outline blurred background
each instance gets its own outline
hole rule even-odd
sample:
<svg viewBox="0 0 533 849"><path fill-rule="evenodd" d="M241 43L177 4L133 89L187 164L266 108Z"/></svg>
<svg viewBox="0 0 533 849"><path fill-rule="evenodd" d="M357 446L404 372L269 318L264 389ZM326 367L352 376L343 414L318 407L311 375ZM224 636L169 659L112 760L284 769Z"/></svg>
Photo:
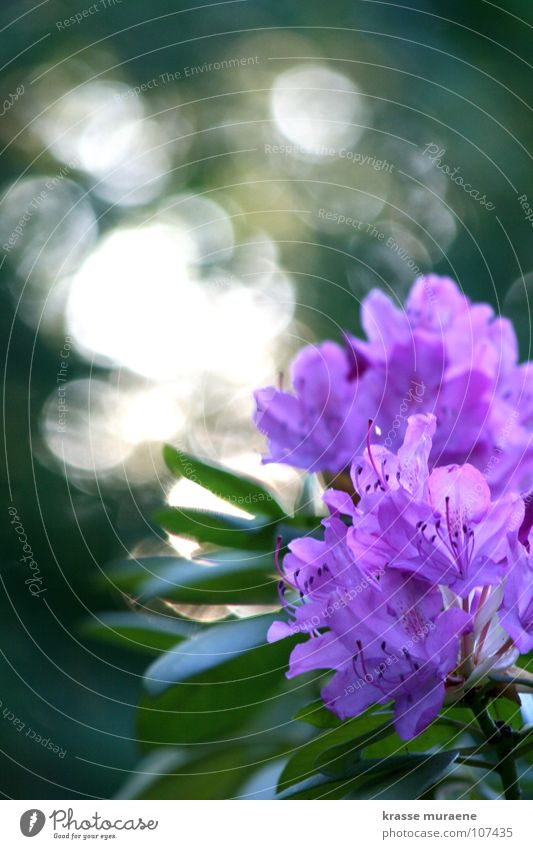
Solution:
<svg viewBox="0 0 533 849"><path fill-rule="evenodd" d="M230 0L193 6L178 0L106 0L4 4L1 11L0 166L0 318L4 338L3 413L4 438L0 640L0 707L1 793L14 798L112 797L140 758L133 721L148 657L118 647L103 647L86 635L83 624L104 610L126 611L129 601L104 577L105 565L114 558L167 551L169 543L148 518L160 504L209 506L204 491L189 481L172 482L162 465L161 446L166 440L187 451L264 478L290 510L301 489L300 475L288 468L260 465L263 442L251 424L252 389L276 382L302 344L359 330L359 301L376 285L401 300L417 274L432 271L453 276L469 295L516 319L524 358L529 350L529 296L533 278L531 132L531 5L525 0L507 0L505 7L483 0L413 0L408 4L375 0ZM188 557L195 544L174 537L169 544Z"/></svg>

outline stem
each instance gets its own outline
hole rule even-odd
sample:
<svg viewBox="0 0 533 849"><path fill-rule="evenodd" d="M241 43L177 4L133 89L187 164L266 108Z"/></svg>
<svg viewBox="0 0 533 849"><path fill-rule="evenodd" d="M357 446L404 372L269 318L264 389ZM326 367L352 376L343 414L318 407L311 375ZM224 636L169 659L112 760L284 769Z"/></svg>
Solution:
<svg viewBox="0 0 533 849"><path fill-rule="evenodd" d="M521 798L521 795L516 766L516 763L510 750L507 746L505 752L499 753L500 757L497 767L504 788L505 798L511 800L517 800Z"/></svg>
<svg viewBox="0 0 533 849"><path fill-rule="evenodd" d="M481 695L473 691L468 694L468 700L480 727L487 740L495 749L498 759L495 767L502 782L505 798L509 800L515 800L520 799L520 789L516 767L514 737L505 735L492 719L489 713L485 702Z"/></svg>

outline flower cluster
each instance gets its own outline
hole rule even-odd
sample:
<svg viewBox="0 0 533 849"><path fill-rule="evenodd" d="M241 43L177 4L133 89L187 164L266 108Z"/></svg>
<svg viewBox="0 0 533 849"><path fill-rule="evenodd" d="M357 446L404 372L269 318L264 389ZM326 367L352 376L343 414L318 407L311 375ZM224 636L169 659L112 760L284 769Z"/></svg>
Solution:
<svg viewBox="0 0 533 849"><path fill-rule="evenodd" d="M291 651L288 677L319 669L333 672L322 693L325 704L341 718L355 717L372 705L394 702L394 723L403 740L418 735L438 714L445 701L460 700L470 688L513 669L519 655L533 650L533 511L527 490L532 395L528 392L530 365L518 366L515 335L508 322L494 318L489 307L471 304L448 278L427 277L415 282L404 314L380 293L372 293L363 306L363 322L369 341L347 339L345 349L329 343L300 355L294 367L295 396L272 390L258 391L258 421L270 438L270 459L335 473L350 468L351 487L326 490L323 497L330 514L323 521L323 539L307 537L292 541L281 565L278 560L280 596L289 620L272 624L268 637L272 641L300 632L310 636ZM405 420L393 429L390 418L398 398L408 399ZM506 426L506 444L498 463L488 463Z"/></svg>
<svg viewBox="0 0 533 849"><path fill-rule="evenodd" d="M270 454L268 460L292 465L313 472L325 471L335 474L345 470L364 447L369 417L375 424L374 438L390 449L401 443L409 415L419 412L433 413L438 421L430 458L433 465L469 462L484 473L494 492L511 487L519 491L527 487L533 471L533 363L518 364L518 345L511 322L494 314L490 305L472 304L451 279L430 274L416 280L402 310L379 290L372 291L362 303L361 320L367 341L346 335L344 346L329 342L303 349L291 368L295 395L268 387L256 391L256 426L268 437Z"/></svg>

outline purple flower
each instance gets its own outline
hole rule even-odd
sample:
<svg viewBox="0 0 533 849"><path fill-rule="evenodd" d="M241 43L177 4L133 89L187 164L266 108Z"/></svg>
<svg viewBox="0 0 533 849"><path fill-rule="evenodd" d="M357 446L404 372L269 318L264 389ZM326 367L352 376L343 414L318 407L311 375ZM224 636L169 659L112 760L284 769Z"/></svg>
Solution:
<svg viewBox="0 0 533 849"><path fill-rule="evenodd" d="M357 716L372 705L394 703L394 724L403 740L417 735L436 717L446 697L459 700L469 688L513 670L518 654L533 650L532 476L533 472L533 362L519 366L516 337L509 321L495 317L489 305L472 304L451 279L430 275L416 280L402 310L380 291L371 292L361 306L365 341L346 336L343 347L330 342L303 351L292 366L295 395L270 388L256 392L256 423L269 439L270 460L335 474L351 472L352 493L329 488L323 495L331 515L323 521L323 539L293 539L280 571L280 597L289 620L272 624L269 641L300 633L308 636L291 651L288 678L310 671L329 671L331 676L321 693L326 705L341 718Z"/></svg>
<svg viewBox="0 0 533 849"><path fill-rule="evenodd" d="M499 617L501 626L511 638L522 654L533 650L533 561L531 551L526 549L520 542L512 541L510 548L509 556L510 566L506 575L503 601Z"/></svg>
<svg viewBox="0 0 533 849"><path fill-rule="evenodd" d="M352 650L321 693L325 703L342 719L358 715L373 704L385 704L394 699L394 723L400 738L409 739L421 733L437 715L444 702L446 678L456 669L459 657L459 636L470 626L469 617L462 611L453 608L442 613L442 599L439 592L425 582L389 571L383 578L380 591L372 590L353 607L354 621L349 629L333 630L339 641ZM305 648L312 650L313 640Z"/></svg>
<svg viewBox="0 0 533 849"><path fill-rule="evenodd" d="M524 516L524 502L518 494L510 493L495 501L491 501L491 491L483 475L470 464L444 466L428 471L428 459L431 449L431 435L435 428L434 417L418 415L409 418L405 440L396 457L385 449L368 448L364 455L353 462L352 477L356 489L361 495L361 502L352 517L353 525L348 535L348 543L356 560L413 572L434 584L448 587L460 596L466 596L477 587L498 584L506 569L507 535L512 532L516 537Z"/></svg>
<svg viewBox="0 0 533 849"><path fill-rule="evenodd" d="M511 322L494 316L491 306L471 303L451 279L430 274L416 280L402 310L380 290L373 290L362 303L361 318L366 340L346 336L344 348L329 341L318 347L307 347L295 360L291 374L295 395L270 388L257 391L255 423L268 438L270 455L265 461L286 463L312 471L342 472L364 448L368 418L374 421L374 440L390 449L402 442L408 417L414 413L434 413L438 423L432 444L430 465L471 464L482 471L496 494L506 486L519 491L530 485L533 468L533 364L517 365L517 342Z"/></svg>
<svg viewBox="0 0 533 849"><path fill-rule="evenodd" d="M302 540L300 555L295 558L294 551L285 558L286 580L303 581L307 591L301 590L306 603L292 611L295 617L292 623L274 623L269 632L270 642L299 631L311 633L311 639L296 646L291 654L288 678L314 670L334 670L334 675L321 692L326 705L342 719L358 715L374 704L386 704L394 699L394 723L399 734L404 740L416 736L436 717L444 701L446 677L457 667L459 652L459 637L469 626L469 616L458 609L443 610L441 593L425 581L390 570L368 581L348 559L338 575L335 568L324 573L324 558L330 562L331 553ZM317 580L314 586L310 582L313 572Z"/></svg>
<svg viewBox="0 0 533 849"><path fill-rule="evenodd" d="M357 375L353 377L348 352L332 342L326 342L316 348L311 346L304 349L292 365L292 380L296 395L279 391L271 387L259 390L255 394L256 405L255 424L269 437L271 454L267 461L284 463L304 468L312 472L324 470L336 472L349 465L354 452L354 443L362 431L364 415L356 404L354 388L357 384Z"/></svg>
<svg viewBox="0 0 533 849"><path fill-rule="evenodd" d="M469 636L468 653L462 664L466 686L470 687L490 677L492 673L504 672L514 665L520 651L501 625L502 601L504 593L503 584L495 586L486 586L472 594L470 598L470 608L473 624L472 634Z"/></svg>
<svg viewBox="0 0 533 849"><path fill-rule="evenodd" d="M529 553L517 537L524 527L525 501L517 494L508 493L493 502L489 486L481 473L469 464L428 468L436 422L433 415L410 416L404 440L396 455L382 445L370 445L370 429L366 451L354 460L351 472L354 488L361 495L357 506L347 493L330 489L323 496L332 514L323 521L324 539L301 538L291 542L280 573L280 595L289 620L271 625L269 641L300 633L311 638L292 649L288 677L315 670L331 670L333 676L321 692L326 705L341 718L356 716L372 705L394 701L394 723L401 738L409 739L422 731L437 715L447 694L458 699L466 688L513 666L519 652L533 648L532 566Z"/></svg>

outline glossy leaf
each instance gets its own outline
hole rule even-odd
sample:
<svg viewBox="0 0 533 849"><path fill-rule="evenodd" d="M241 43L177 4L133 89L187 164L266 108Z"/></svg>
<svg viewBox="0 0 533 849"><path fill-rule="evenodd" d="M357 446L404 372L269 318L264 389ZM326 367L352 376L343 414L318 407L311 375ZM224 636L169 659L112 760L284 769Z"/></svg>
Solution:
<svg viewBox="0 0 533 849"><path fill-rule="evenodd" d="M289 786L306 780L317 771L316 763L318 758L326 751L337 745L349 742L363 734L367 734L371 741L372 731L385 723L383 714L368 712L363 715L343 722L337 727L328 729L307 743L297 748L286 764L279 780L278 791L285 789Z"/></svg>
<svg viewBox="0 0 533 849"><path fill-rule="evenodd" d="M433 788L444 776L457 757L456 751L428 755L420 754L408 754L397 757L372 760L362 760L354 763L351 775L342 780L332 780L325 776L317 776L281 795L281 798L292 799L344 798L361 799L415 799L420 798Z"/></svg>
<svg viewBox="0 0 533 849"><path fill-rule="evenodd" d="M422 733L408 741L402 740L395 731L386 737L372 742L365 748L364 757L370 758L381 757L386 757L403 754L409 752L428 752L437 747L441 749L448 745L456 748L465 732L461 730L451 729L449 725L439 720L434 722Z"/></svg>
<svg viewBox="0 0 533 849"><path fill-rule="evenodd" d="M111 644L115 644L134 651L152 654L164 651L176 645L178 640L184 640L191 637L198 629L198 624L176 618L130 612L117 612L96 615L82 624L82 631L83 635Z"/></svg>
<svg viewBox="0 0 533 849"><path fill-rule="evenodd" d="M166 687L159 695L148 694L142 697L138 713L138 734L144 749L159 745L176 745L196 743L218 743L225 739L229 747L246 739L261 744L265 734L273 728L269 710L274 703L281 715L291 716L293 702L290 685L286 678L286 647L281 642L260 646L230 660L208 668L181 683Z"/></svg>
<svg viewBox="0 0 533 849"><path fill-rule="evenodd" d="M162 748L150 753L138 766L136 771L121 789L119 798L128 799L154 799L206 800L230 799L238 795L240 789L257 770L257 759L267 763L277 756L276 750L269 751L260 746L254 748L244 745L216 747L208 752L197 752L189 747L168 749Z"/></svg>
<svg viewBox="0 0 533 849"><path fill-rule="evenodd" d="M295 720L303 721L317 728L336 728L340 726L341 722L336 715L326 708L322 700L317 700L299 710L294 717Z"/></svg>
<svg viewBox="0 0 533 849"><path fill-rule="evenodd" d="M166 652L147 669L144 680L146 688L151 695L159 695L174 684L181 683L221 665L229 662L253 649L260 647L267 648L266 637L269 626L275 619L274 614L221 623L206 628L197 635Z"/></svg>
<svg viewBox="0 0 533 849"><path fill-rule="evenodd" d="M143 586L150 581L161 579L163 587L166 583L173 583L165 580L167 573L173 574L183 568L187 569L192 561L185 558L176 556L152 556L114 561L104 575L100 578L100 582L112 583L123 592L137 596L141 594Z"/></svg>
<svg viewBox="0 0 533 849"><path fill-rule="evenodd" d="M256 520L239 518L210 511L204 511L188 508L178 508L166 507L154 512L154 521L167 531L171 533L193 539L201 543L208 543L224 547L267 550L274 548L274 526Z"/></svg>
<svg viewBox="0 0 533 849"><path fill-rule="evenodd" d="M354 763L359 760L362 750L370 744L374 745L385 738L395 733L393 724L391 719L376 726L374 716L370 715L362 718L359 736L354 738L343 744L329 748L322 752L315 761L315 767L321 772L330 777L339 778L350 776Z"/></svg>
<svg viewBox="0 0 533 849"><path fill-rule="evenodd" d="M398 769L392 764L388 763L388 767L394 770L386 776L362 783L351 789L348 798L361 799L389 799L394 800L419 799L433 789L446 774L457 758L457 753L452 751L428 755L420 754L413 754L402 756L397 760L402 762ZM394 759L386 759L387 762Z"/></svg>
<svg viewBox="0 0 533 849"><path fill-rule="evenodd" d="M230 550L217 553L207 561L192 561L177 557L150 557L121 562L110 571L109 578L125 591L132 592L141 603L157 597L161 597L185 604L217 605L260 604L274 604L278 603L277 582L272 554L248 552ZM129 569L136 577L129 575Z"/></svg>
<svg viewBox="0 0 533 849"><path fill-rule="evenodd" d="M260 514L278 519L284 516L284 511L267 488L257 481L244 475L237 474L211 463L196 458L169 445L165 445L163 452L164 460L170 471L177 476L184 477L198 484L218 497L223 499L232 504L255 515Z"/></svg>

